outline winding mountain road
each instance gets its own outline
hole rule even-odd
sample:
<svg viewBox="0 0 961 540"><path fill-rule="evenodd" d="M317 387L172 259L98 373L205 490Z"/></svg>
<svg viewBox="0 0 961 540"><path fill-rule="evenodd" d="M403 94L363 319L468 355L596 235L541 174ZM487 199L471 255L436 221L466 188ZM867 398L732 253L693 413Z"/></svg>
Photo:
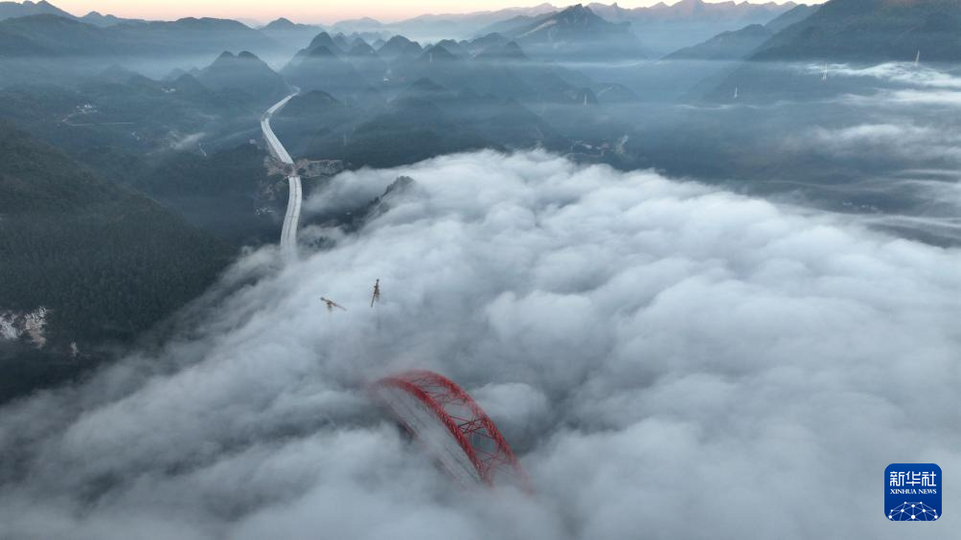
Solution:
<svg viewBox="0 0 961 540"><path fill-rule="evenodd" d="M270 118L300 92L295 86L292 93L266 111L261 119L261 127L271 153L276 159L289 167L289 198L281 235L281 250L287 260L297 260L297 234L303 198L301 178L297 175L293 160L270 127Z"/></svg>

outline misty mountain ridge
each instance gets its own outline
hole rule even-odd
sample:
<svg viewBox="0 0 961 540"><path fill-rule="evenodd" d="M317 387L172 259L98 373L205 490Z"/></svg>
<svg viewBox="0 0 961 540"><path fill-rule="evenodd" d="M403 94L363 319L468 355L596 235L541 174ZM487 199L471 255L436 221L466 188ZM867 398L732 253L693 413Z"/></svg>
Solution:
<svg viewBox="0 0 961 540"><path fill-rule="evenodd" d="M259 55L294 54L296 45L323 28L316 25L300 24L281 17L256 30L234 20L185 18L175 21L148 21L124 19L92 12L82 17L75 16L45 2L18 4L8 2L0 4L0 19L45 14L81 21L102 29L116 32L102 36L78 37L73 41L60 40L59 46L51 47L44 42L54 41L48 33L58 31L42 25L18 30L14 28L0 29L0 56L21 56L31 49L29 43L34 43L33 54L43 55L93 51L122 56L128 54L150 54L152 47L154 56L166 56L162 51L169 49L171 54L216 54L216 49L251 50ZM528 35L517 41L561 43L565 54L588 56L605 54L619 56L636 56L633 44L609 44L608 48L585 54L584 47L574 47L570 45L606 33L609 39L622 32L614 26L603 26L605 15L615 23L630 22L636 26L637 14L648 8L625 10L614 5L593 4L589 7L578 5L559 10L548 3L530 8L510 8L502 10L452 15L423 15L395 24L384 24L370 18L341 21L331 27L343 32L370 31L363 36L371 41L390 38L389 32L402 33L418 25L436 25L436 33L452 39L459 33L452 21L473 21L475 35L485 35L491 31L478 32L484 25L497 24L505 25L495 30L515 30L522 26L539 22L546 23L556 28L527 28ZM175 43L161 43L164 34L202 30L235 34L229 43L200 45L201 36L179 37ZM744 2L726 11L750 13L775 10L764 4L755 5ZM334 38L339 53L349 51L352 45L347 38ZM703 11L713 13L719 9L712 4L704 8L688 9L690 18ZM693 0L685 0L671 7L677 14ZM584 10L590 11L592 6L601 12L596 20L586 16ZM655 36L649 36L648 42L658 42ZM135 27L140 36L129 30ZM635 28L635 34L645 34ZM547 21L554 16L555 22Z"/></svg>
<svg viewBox="0 0 961 540"><path fill-rule="evenodd" d="M690 47L685 48L668 55L665 59L678 60L734 60L746 58L780 31L809 17L817 10L816 6L799 5L791 10L781 15L765 25L753 24L735 31L724 32L706 41Z"/></svg>
<svg viewBox="0 0 961 540"><path fill-rule="evenodd" d="M761 3L741 2L706 2L702 0L682 0L671 4L661 2L650 7L622 8L615 3L610 5L593 3L588 6L600 16L611 22L620 23L629 22L631 29L654 56L661 56L703 42L721 33L735 31L753 24L765 25L773 19L797 6L793 1L780 4L772 2Z"/></svg>
<svg viewBox="0 0 961 540"><path fill-rule="evenodd" d="M761 24L754 24L736 31L724 32L703 43L682 49L665 57L669 60L685 60L689 59L710 60L727 60L744 58L750 54L775 34Z"/></svg>
<svg viewBox="0 0 961 540"><path fill-rule="evenodd" d="M379 48L377 52L380 56L386 60L393 60L411 51L416 48L415 54L419 54L421 49L420 45L401 35L397 35L392 37Z"/></svg>
<svg viewBox="0 0 961 540"><path fill-rule="evenodd" d="M783 13L763 26L775 34L793 25L806 19L816 12L821 6L821 4L812 5L800 4L792 9Z"/></svg>
<svg viewBox="0 0 961 540"><path fill-rule="evenodd" d="M820 7L814 14L800 22L786 28L773 37L751 58L758 60L818 60L871 62L912 61L920 50L926 60L952 62L961 61L961 0L831 0Z"/></svg>
<svg viewBox="0 0 961 540"><path fill-rule="evenodd" d="M690 45L723 31L733 30L752 23L763 24L794 6L793 1L785 4L740 2L706 3L699 0L684 0L669 5L662 3L655 6L626 9L619 7L616 3L609 5L594 3L586 6L604 19L614 23L631 22L638 27L635 33L643 37L648 29L639 27L651 23L661 23L695 25L706 24L711 28L704 28L682 45ZM415 39L430 41L442 38L464 39L494 32L502 32L534 21L547 15L560 13L572 6L544 3L530 7L516 7L490 11L481 11L465 13L424 14L394 23L384 23L368 17L338 22L331 27L342 31L377 32L389 32L406 35ZM657 38L651 38L652 43L657 44Z"/></svg>
<svg viewBox="0 0 961 540"><path fill-rule="evenodd" d="M304 50L308 52L319 47L323 47L332 53L343 53L344 51L336 44L331 36L326 32L321 32L315 36Z"/></svg>
<svg viewBox="0 0 961 540"><path fill-rule="evenodd" d="M334 29L344 28L351 28L360 27L376 29L384 27L385 25L379 21L371 17L363 17L359 18L340 21L333 25Z"/></svg>
<svg viewBox="0 0 961 540"><path fill-rule="evenodd" d="M285 94L287 86L282 77L255 55L247 51L243 51L236 55L225 51L210 65L200 71L196 78L205 86L217 91L228 90L245 94L254 100L272 102Z"/></svg>
<svg viewBox="0 0 961 540"><path fill-rule="evenodd" d="M80 18L81 21L90 24L100 27L108 27L126 23L142 23L147 21L140 19L127 19L121 18L111 15L104 15L96 11L92 11Z"/></svg>
<svg viewBox="0 0 961 540"><path fill-rule="evenodd" d="M344 53L329 33L323 32L315 36L307 48L300 50L281 72L290 82L306 91L321 90L351 104L367 106L383 100L379 98L369 102L378 92L388 99L420 79L431 79L455 89L522 100L570 101L578 90L560 78L549 75L554 68L529 56L520 44L504 36L493 34L470 41L445 40L423 47L403 36L394 36L376 50L359 37L354 37L351 49ZM572 78L584 81L585 77L578 75Z"/></svg>
<svg viewBox="0 0 961 540"><path fill-rule="evenodd" d="M276 49L277 44L259 32L233 20L210 18L186 18L168 22L128 22L102 28L76 19L47 14L0 20L0 36L15 36L36 44L38 49L57 55L93 55L119 57L138 55L157 57L196 54L217 54L225 48L270 51ZM17 56L9 51L0 49L0 56Z"/></svg>
<svg viewBox="0 0 961 540"><path fill-rule="evenodd" d="M641 58L645 57L641 44L630 30L629 23L617 24L609 22L598 16L589 8L577 4L562 11L542 16L513 28L507 29L499 33L517 42L529 55L561 59L592 59Z"/></svg>
<svg viewBox="0 0 961 540"><path fill-rule="evenodd" d="M144 22L140 19L124 19L109 14L105 15L93 10L81 17L76 16L63 10L44 0L37 2L28 0L22 3L16 2L0 2L0 20L37 15L53 15L64 18L77 20L100 27L108 27L123 23Z"/></svg>
<svg viewBox="0 0 961 540"><path fill-rule="evenodd" d="M508 8L492 11L484 11L464 13L430 14L420 15L400 22L399 25L408 24L418 22L437 21L442 23L446 23L468 19L477 20L505 20L508 18L519 16L538 16L558 11L558 8L548 2L530 7L520 7Z"/></svg>
<svg viewBox="0 0 961 540"><path fill-rule="evenodd" d="M11 1L0 2L0 20L27 16L44 14L53 15L69 18L77 18L73 15L60 9L45 0L34 2L30 0L22 2L9 2Z"/></svg>
<svg viewBox="0 0 961 540"><path fill-rule="evenodd" d="M525 26L516 29L508 34L525 42L554 42L581 39L595 39L608 38L612 34L627 34L629 25L620 25L611 23L598 16L589 8L585 7L581 4L576 4L557 13L546 15Z"/></svg>
<svg viewBox="0 0 961 540"><path fill-rule="evenodd" d="M279 53L272 58L276 60L280 57L292 55L299 50L315 36L319 33L325 31L325 27L318 25L296 23L285 17L281 17L257 28L259 32L276 42L281 49Z"/></svg>
<svg viewBox="0 0 961 540"><path fill-rule="evenodd" d="M846 63L862 66L893 62L912 62L919 56L923 62L958 62L961 58L961 4L961 0L831 0L821 6L811 15L785 28L763 43L740 65L721 80L706 80L697 91L710 102L729 102L735 88L739 88L739 99L748 101L815 100L843 94L862 94L871 92L875 89L850 78L813 76L799 69L781 69L787 65L806 63Z"/></svg>
<svg viewBox="0 0 961 540"><path fill-rule="evenodd" d="M745 1L707 2L703 0L680 0L670 4L659 2L652 6L632 8L621 8L616 2L610 5L596 3L588 4L595 12L611 21L629 21L633 22L652 21L707 20L739 20L760 18L771 18L799 5L792 1L779 4L774 2L753 3Z"/></svg>
<svg viewBox="0 0 961 540"><path fill-rule="evenodd" d="M317 25L314 25L295 23L285 17L281 17L261 27L260 30L265 31L277 31L281 32L288 31L315 30L321 27Z"/></svg>
<svg viewBox="0 0 961 540"><path fill-rule="evenodd" d="M370 81L365 78L351 60L330 36L325 31L315 37L307 47L299 51L280 72L288 82L300 88L304 92L320 90L331 94L342 100L355 102L366 101L370 94ZM354 61L361 60L355 57Z"/></svg>
<svg viewBox="0 0 961 540"><path fill-rule="evenodd" d="M481 29L492 24L519 16L538 16L559 11L556 7L547 3L531 7L519 7L490 11L483 11L464 13L424 14L394 23L384 23L368 18L358 20L338 22L334 27L347 31L373 31L388 32L407 35L417 40L433 41L440 38L464 39L477 35Z"/></svg>

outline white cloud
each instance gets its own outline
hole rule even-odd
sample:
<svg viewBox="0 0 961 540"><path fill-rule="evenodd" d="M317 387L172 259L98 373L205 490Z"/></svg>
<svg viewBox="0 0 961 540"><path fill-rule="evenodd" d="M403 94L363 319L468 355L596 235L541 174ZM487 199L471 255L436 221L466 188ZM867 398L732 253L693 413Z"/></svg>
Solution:
<svg viewBox="0 0 961 540"><path fill-rule="evenodd" d="M0 538L314 538L464 538L903 538L904 531L884 520L881 489L884 466L895 461L934 461L947 471L961 467L957 412L961 252L886 237L841 219L789 209L692 183L676 183L649 172L619 173L605 167L580 167L546 153L482 153L449 156L405 168L342 174L309 205L317 210L332 193L358 201L381 192L398 174L414 177L417 189L391 199L392 209L333 247L232 294L184 339L168 344L161 353L137 355L80 387L41 395L4 409L0 421ZM533 499L510 491L460 492L400 437L367 400L362 385L378 376L411 366L439 370L473 391L521 452L538 493ZM323 294L350 309L329 315L318 299ZM369 310L370 288L380 278L383 302ZM945 509L961 506L957 490L946 490ZM269 250L241 263L257 271ZM917 537L945 537L943 528L927 527Z"/></svg>
<svg viewBox="0 0 961 540"><path fill-rule="evenodd" d="M860 158L876 157L887 160L896 157L906 163L916 162L920 165L933 160L961 165L961 134L957 130L931 125L917 125L909 121L885 123L868 123L831 128L819 127L810 128L799 134L786 137L785 144L792 148L808 147L839 155Z"/></svg>
<svg viewBox="0 0 961 540"><path fill-rule="evenodd" d="M916 66L912 63L887 63L866 67L852 66L848 64L790 64L791 68L812 76L823 75L826 69L828 79L865 79L869 85L873 79L878 88L868 87L873 92L866 94L851 94L845 96L845 102L855 105L867 105L872 107L899 108L904 112L904 107L920 106L955 107L961 106L961 78L954 72L925 65Z"/></svg>
<svg viewBox="0 0 961 540"><path fill-rule="evenodd" d="M923 64L916 67L913 63L886 63L868 67L856 67L845 64L827 64L828 77L850 77L871 78L887 82L897 83L910 86L934 89L961 89L961 77L957 77L952 73L931 67ZM812 74L823 74L825 66L817 64L805 64L802 69Z"/></svg>
<svg viewBox="0 0 961 540"><path fill-rule="evenodd" d="M911 105L931 105L938 106L957 107L961 106L961 92L957 91L944 90L932 91L906 90L891 92L889 99L896 103Z"/></svg>

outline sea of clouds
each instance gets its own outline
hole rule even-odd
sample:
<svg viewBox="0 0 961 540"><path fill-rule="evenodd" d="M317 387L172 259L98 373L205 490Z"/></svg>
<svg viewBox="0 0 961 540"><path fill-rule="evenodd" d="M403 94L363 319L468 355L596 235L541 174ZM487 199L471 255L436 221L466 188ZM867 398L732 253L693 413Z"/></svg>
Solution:
<svg viewBox="0 0 961 540"><path fill-rule="evenodd" d="M371 200L402 174L415 183L386 197L387 209L355 233L313 226L304 234L337 239L335 245L280 269L276 249L247 254L224 278L225 299L189 310L188 330L158 350L135 354L80 385L42 393L0 409L0 539L261 539L265 538L572 539L672 538L701 539L904 538L906 525L885 520L883 471L890 462L938 462L949 483L961 466L961 415L957 406L961 375L961 252L882 235L844 217L778 205L695 183L669 180L651 172L622 173L603 166L583 167L549 153L477 153L442 157L406 168L343 173L314 195L305 207L314 214ZM408 367L437 370L474 394L513 445L533 481L534 497L508 489L462 489L450 481L369 401L364 384ZM947 538L957 530L961 491L949 485L944 492L944 522L911 526L911 538ZM382 302L369 308L374 279L381 279ZM348 308L328 314L319 297L331 298Z"/></svg>

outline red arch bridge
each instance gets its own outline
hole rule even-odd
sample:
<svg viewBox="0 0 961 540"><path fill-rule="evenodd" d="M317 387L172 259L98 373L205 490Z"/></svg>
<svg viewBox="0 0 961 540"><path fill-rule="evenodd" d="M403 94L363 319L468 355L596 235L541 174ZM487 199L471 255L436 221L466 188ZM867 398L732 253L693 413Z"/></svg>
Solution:
<svg viewBox="0 0 961 540"><path fill-rule="evenodd" d="M528 479L507 442L493 422L478 404L460 387L448 378L430 371L410 371L381 379L371 386L371 393L416 438L450 475L463 484L513 485L530 492Z"/></svg>

